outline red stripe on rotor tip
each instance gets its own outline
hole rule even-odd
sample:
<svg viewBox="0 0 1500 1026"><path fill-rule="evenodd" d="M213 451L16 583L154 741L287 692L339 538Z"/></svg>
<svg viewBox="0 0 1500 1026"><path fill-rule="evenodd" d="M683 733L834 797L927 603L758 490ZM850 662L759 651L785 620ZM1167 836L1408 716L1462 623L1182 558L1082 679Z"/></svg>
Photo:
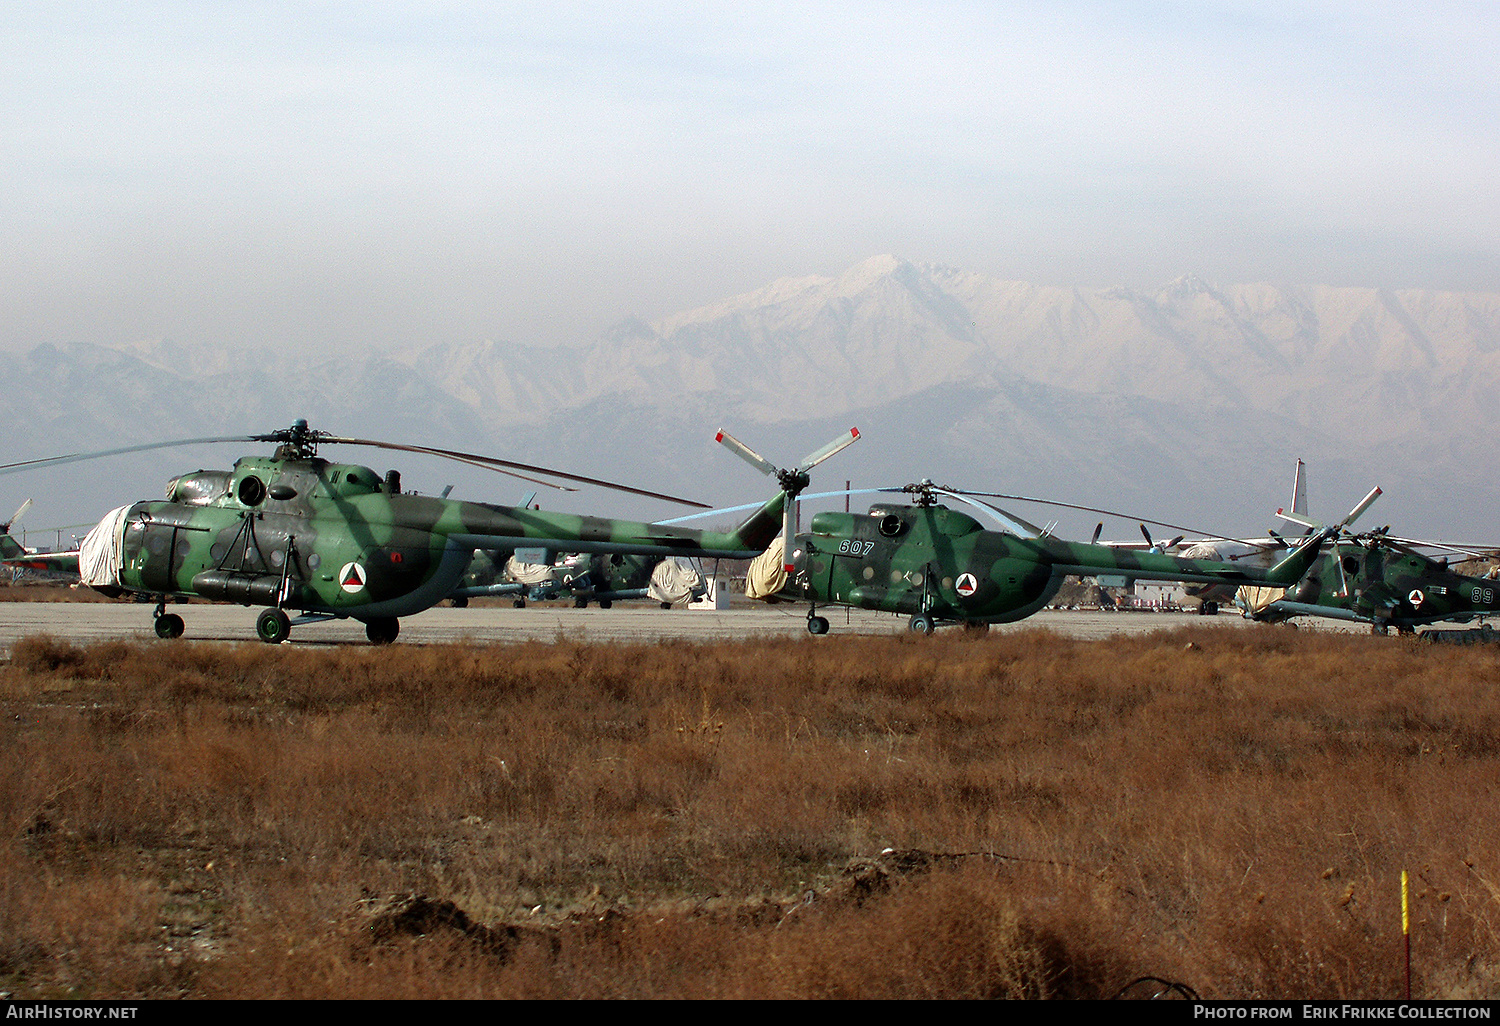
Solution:
<svg viewBox="0 0 1500 1026"><path fill-rule="evenodd" d="M720 431L716 434L715 441L718 442L722 442L724 435L722 431Z"/></svg>
<svg viewBox="0 0 1500 1026"><path fill-rule="evenodd" d="M856 426L855 428L851 428L851 435L856 439L860 437L860 433Z"/></svg>

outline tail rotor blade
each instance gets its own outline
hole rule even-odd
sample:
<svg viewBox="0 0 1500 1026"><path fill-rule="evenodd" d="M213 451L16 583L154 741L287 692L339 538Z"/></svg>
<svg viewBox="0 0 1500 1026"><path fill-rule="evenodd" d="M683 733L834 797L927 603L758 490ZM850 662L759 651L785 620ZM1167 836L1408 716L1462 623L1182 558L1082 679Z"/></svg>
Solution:
<svg viewBox="0 0 1500 1026"><path fill-rule="evenodd" d="M804 458L799 465L799 470L804 472L836 454L860 438L860 433L856 426L838 437L820 449Z"/></svg>
<svg viewBox="0 0 1500 1026"><path fill-rule="evenodd" d="M1099 522L1093 532L1090 542L1091 545L1097 544L1102 534L1103 522Z"/></svg>
<svg viewBox="0 0 1500 1026"><path fill-rule="evenodd" d="M1352 524L1382 493L1382 488L1374 487L1353 509L1340 526L1346 527Z"/></svg>
<svg viewBox="0 0 1500 1026"><path fill-rule="evenodd" d="M1295 513L1288 513L1284 508L1277 510L1275 515L1279 518L1306 528L1310 530L1317 529L1321 529L1323 525L1305 516Z"/></svg>
<svg viewBox="0 0 1500 1026"><path fill-rule="evenodd" d="M32 498L27 498L20 506L9 520L0 525L0 532L8 532L13 524L20 520L31 507L34 504Z"/></svg>
<svg viewBox="0 0 1500 1026"><path fill-rule="evenodd" d="M776 476L778 468L762 456L740 442L727 432L720 430L716 435L716 441L724 445L731 451L761 472L769 476Z"/></svg>

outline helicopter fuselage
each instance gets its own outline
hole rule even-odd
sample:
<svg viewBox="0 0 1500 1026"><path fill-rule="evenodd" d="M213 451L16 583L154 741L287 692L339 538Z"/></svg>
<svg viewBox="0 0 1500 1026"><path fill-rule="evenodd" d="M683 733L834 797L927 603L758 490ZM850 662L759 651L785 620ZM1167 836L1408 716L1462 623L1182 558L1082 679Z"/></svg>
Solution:
<svg viewBox="0 0 1500 1026"><path fill-rule="evenodd" d="M1098 545L1068 542L1043 534L1035 538L984 529L974 518L941 505L880 505L863 514L820 512L813 517L809 532L796 535L790 560L792 571L780 597L923 616L936 620L1002 623L1020 620L1038 611L1054 596L1066 575L1108 574L1148 580L1172 580L1212 584L1244 582L1261 578L1267 571Z"/></svg>
<svg viewBox="0 0 1500 1026"><path fill-rule="evenodd" d="M759 551L779 527L781 495L772 499L736 532L722 533L404 494L394 473L383 478L366 466L330 463L318 458L283 459L254 457L239 460L232 471L201 471L171 480L165 500L139 502L116 510L89 534L80 560L85 582L101 590L192 596L369 620L410 615L438 603L458 585L476 549L543 547L554 551L649 554L744 558Z"/></svg>

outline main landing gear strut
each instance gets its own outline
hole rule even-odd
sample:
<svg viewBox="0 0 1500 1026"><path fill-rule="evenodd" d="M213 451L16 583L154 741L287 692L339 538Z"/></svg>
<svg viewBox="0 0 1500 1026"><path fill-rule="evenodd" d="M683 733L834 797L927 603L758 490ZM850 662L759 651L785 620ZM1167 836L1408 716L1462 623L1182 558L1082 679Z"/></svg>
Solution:
<svg viewBox="0 0 1500 1026"><path fill-rule="evenodd" d="M183 635L185 628L184 620L177 614L165 613L166 596L162 594L154 612L154 626L157 636L164 639L176 639Z"/></svg>

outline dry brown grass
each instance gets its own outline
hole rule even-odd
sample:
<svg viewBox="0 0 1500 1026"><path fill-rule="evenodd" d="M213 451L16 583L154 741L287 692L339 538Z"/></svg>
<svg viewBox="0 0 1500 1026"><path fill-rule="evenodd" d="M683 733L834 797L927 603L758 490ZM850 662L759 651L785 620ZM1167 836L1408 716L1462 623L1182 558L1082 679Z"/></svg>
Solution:
<svg viewBox="0 0 1500 1026"><path fill-rule="evenodd" d="M319 649L211 644L68 644L41 637L20 642L0 677L0 988L19 996L526 997L1110 997L1141 975L1181 981L1207 997L1393 997L1400 992L1399 872L1413 872L1414 988L1425 997L1494 997L1500 990L1500 839L1493 807L1500 761L1500 653L1492 648L1426 648L1392 639L1205 627L1092 644L1043 633L612 646L575 643ZM417 893L463 916L375 930L382 900Z"/></svg>

